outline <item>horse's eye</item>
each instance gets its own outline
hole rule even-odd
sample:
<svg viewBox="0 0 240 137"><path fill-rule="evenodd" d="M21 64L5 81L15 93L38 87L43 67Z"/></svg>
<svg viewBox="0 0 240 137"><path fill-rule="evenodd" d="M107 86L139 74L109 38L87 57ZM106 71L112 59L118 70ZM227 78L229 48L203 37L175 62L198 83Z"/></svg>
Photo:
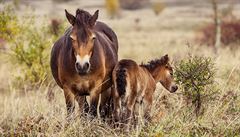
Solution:
<svg viewBox="0 0 240 137"><path fill-rule="evenodd" d="M94 41L96 38L97 37L93 37L92 40Z"/></svg>
<svg viewBox="0 0 240 137"><path fill-rule="evenodd" d="M173 76L173 72L170 72L170 75Z"/></svg>
<svg viewBox="0 0 240 137"><path fill-rule="evenodd" d="M70 37L71 41L74 42L76 40Z"/></svg>

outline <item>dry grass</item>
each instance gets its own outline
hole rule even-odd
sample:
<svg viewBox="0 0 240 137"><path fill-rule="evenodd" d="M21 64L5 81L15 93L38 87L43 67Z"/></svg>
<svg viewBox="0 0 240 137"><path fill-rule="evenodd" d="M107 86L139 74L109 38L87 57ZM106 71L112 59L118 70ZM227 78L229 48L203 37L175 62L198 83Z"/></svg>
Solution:
<svg viewBox="0 0 240 137"><path fill-rule="evenodd" d="M209 47L203 46L198 46L194 43L195 31L203 23L210 22L209 16L212 10L204 7L186 7L168 7L162 12L160 16L156 17L150 8L136 11L122 11L122 18L115 20L109 20L104 10L100 8L100 19L110 25L117 33L119 40L119 58L130 58L140 62L159 57L164 54L168 53L172 60L175 61L188 57L188 54L207 56L215 59L217 70L217 75L215 81L218 92L215 99L204 105L204 113L200 118L196 119L181 93L181 87L176 94L170 94L159 84L156 92L154 105L152 113L154 117L154 123L144 128L140 126L135 130L129 133L120 132L119 129L115 129L100 120L96 119L92 121L78 117L67 126L65 119L66 113L63 92L57 87L54 88L55 97L53 101L49 102L46 97L49 87L41 87L33 91L25 91L21 89L21 91L13 85L12 80L14 75L20 72L11 71L12 66L9 62L5 54L1 54L0 78L1 82L0 93L0 129L0 134L3 136L9 135L48 136L141 136L233 136L239 136L240 132L240 48L233 51L227 48L220 48L219 55L215 55L213 51ZM63 4L59 4L56 9L59 9L58 13L64 18L63 8L65 8ZM140 19L139 24L140 30L136 29L136 25L134 21L137 17ZM75 7L69 4L65 5L73 11ZM92 13L96 8L84 8ZM236 9L235 13L239 16L240 11ZM35 13L40 16L38 8ZM192 46L187 46L188 41ZM44 13L48 12L47 8Z"/></svg>

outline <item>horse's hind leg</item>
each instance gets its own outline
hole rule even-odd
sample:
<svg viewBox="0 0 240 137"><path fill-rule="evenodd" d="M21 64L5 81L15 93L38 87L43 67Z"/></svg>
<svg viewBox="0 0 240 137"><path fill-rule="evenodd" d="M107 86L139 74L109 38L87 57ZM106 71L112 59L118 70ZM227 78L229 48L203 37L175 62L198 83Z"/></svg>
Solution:
<svg viewBox="0 0 240 137"><path fill-rule="evenodd" d="M133 94L132 96L129 96L127 103L127 117L126 118L127 130L130 130L132 122L133 119L134 121L134 114L135 106L136 98Z"/></svg>
<svg viewBox="0 0 240 137"><path fill-rule="evenodd" d="M75 96L74 95L71 91L72 90L70 90L66 87L63 88L64 92L65 99L67 111L67 119L70 120L71 118L72 113L74 112L75 106L74 102L75 100L74 101Z"/></svg>
<svg viewBox="0 0 240 137"><path fill-rule="evenodd" d="M113 96L114 110L113 114L114 120L115 122L119 122L120 120L120 111L121 107L120 109L121 104L120 106L121 102L120 97L116 89L117 88L113 88L113 92L112 90L113 94Z"/></svg>

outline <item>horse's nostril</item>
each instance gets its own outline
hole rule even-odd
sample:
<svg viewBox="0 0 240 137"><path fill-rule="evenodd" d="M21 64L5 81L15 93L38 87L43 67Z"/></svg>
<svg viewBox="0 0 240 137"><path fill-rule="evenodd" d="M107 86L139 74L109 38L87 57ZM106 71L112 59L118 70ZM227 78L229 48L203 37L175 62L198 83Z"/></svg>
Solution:
<svg viewBox="0 0 240 137"><path fill-rule="evenodd" d="M178 86L175 86L175 90L179 89L178 88Z"/></svg>
<svg viewBox="0 0 240 137"><path fill-rule="evenodd" d="M80 69L81 68L80 63L76 62L76 64L75 64L77 69Z"/></svg>
<svg viewBox="0 0 240 137"><path fill-rule="evenodd" d="M179 87L175 85L174 87L173 85L173 89L175 92L178 88Z"/></svg>
<svg viewBox="0 0 240 137"><path fill-rule="evenodd" d="M86 67L87 69L91 66L90 65L89 63L86 63Z"/></svg>
<svg viewBox="0 0 240 137"><path fill-rule="evenodd" d="M90 66L90 64L89 63L85 63L83 68L84 70L88 70Z"/></svg>

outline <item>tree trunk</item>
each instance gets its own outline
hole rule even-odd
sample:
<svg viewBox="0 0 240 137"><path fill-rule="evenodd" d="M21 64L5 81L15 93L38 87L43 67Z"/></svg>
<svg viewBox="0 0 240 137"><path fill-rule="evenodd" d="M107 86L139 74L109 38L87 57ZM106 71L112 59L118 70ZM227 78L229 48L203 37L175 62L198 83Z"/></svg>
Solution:
<svg viewBox="0 0 240 137"><path fill-rule="evenodd" d="M219 16L218 7L217 1L219 0L212 0L212 4L213 8L212 6L214 12L214 16L215 30L215 43L214 48L215 46L215 52L218 53L218 51L221 45L221 21Z"/></svg>

